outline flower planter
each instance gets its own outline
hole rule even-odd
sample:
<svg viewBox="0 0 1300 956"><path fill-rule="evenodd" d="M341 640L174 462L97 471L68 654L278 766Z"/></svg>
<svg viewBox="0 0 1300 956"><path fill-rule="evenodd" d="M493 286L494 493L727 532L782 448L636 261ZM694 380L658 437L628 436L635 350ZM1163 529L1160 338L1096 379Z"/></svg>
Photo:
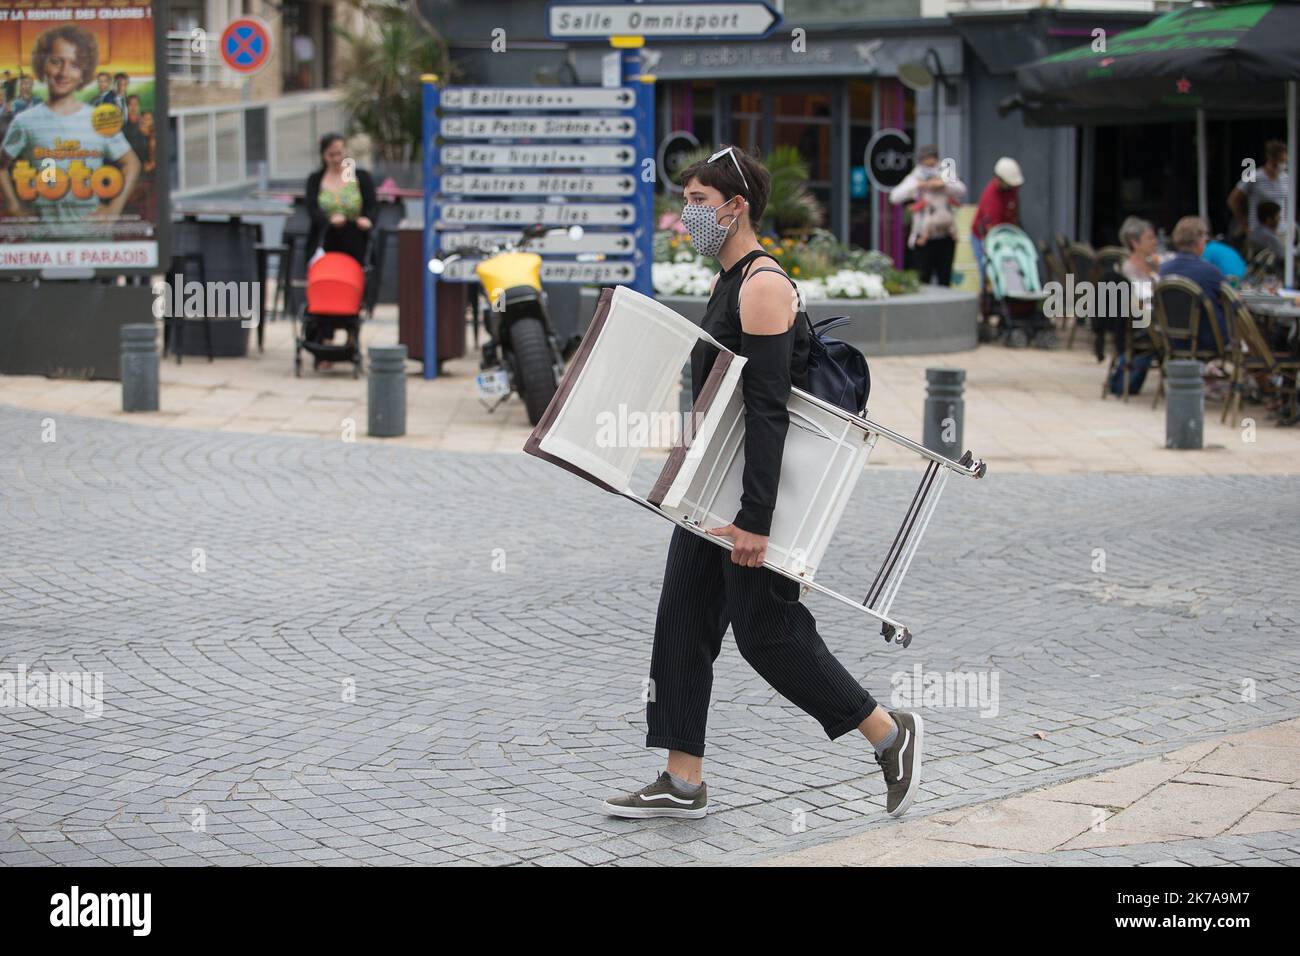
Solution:
<svg viewBox="0 0 1300 956"><path fill-rule="evenodd" d="M835 299L811 300L808 304L809 317L815 322L834 316L847 315L851 321L830 334L858 347L868 356L957 352L975 348L977 344L977 299L976 294L930 286L917 293L872 300ZM702 296L657 295L656 299L697 324L703 316L707 298ZM583 288L579 298L578 331L584 331L595 309L599 289Z"/></svg>

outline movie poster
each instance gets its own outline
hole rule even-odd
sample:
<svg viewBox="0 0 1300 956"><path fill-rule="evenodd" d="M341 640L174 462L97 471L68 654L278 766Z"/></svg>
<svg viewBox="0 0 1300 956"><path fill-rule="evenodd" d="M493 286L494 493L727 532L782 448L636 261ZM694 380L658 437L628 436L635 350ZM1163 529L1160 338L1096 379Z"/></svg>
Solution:
<svg viewBox="0 0 1300 956"><path fill-rule="evenodd" d="M155 37L151 0L0 0L0 270L59 268L133 269L158 265L157 229L159 220L157 127L167 122L155 109Z"/></svg>

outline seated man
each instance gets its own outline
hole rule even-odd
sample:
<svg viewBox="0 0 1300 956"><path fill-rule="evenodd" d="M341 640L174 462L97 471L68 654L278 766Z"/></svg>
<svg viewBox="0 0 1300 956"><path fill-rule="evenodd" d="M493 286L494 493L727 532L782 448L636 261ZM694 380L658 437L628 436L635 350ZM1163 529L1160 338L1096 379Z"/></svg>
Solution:
<svg viewBox="0 0 1300 956"><path fill-rule="evenodd" d="M1279 231L1281 216L1281 206L1273 201L1260 202L1257 209L1258 225L1249 235L1249 241L1257 249L1268 249L1280 260L1285 257L1285 249Z"/></svg>
<svg viewBox="0 0 1300 956"><path fill-rule="evenodd" d="M1175 226L1171 238L1176 255L1160 267L1160 277L1179 276L1189 279L1200 287L1213 307L1212 316L1217 323L1223 342L1228 341L1227 326L1219 298L1224 276L1219 268L1202 258L1209 235L1209 228L1205 221L1196 216L1184 216ZM1216 346L1213 331L1205 322L1198 329L1197 350L1213 350Z"/></svg>
<svg viewBox="0 0 1300 956"><path fill-rule="evenodd" d="M1247 270L1247 263L1236 249L1219 239L1209 239L1206 244L1202 258L1216 267L1229 279L1240 279L1244 277Z"/></svg>

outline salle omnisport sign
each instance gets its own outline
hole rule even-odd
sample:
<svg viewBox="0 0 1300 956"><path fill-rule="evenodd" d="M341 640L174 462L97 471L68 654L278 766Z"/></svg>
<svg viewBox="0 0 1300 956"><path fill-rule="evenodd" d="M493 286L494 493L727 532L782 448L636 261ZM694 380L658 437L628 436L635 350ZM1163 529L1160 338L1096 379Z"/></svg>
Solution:
<svg viewBox="0 0 1300 956"><path fill-rule="evenodd" d="M664 40L763 38L781 22L781 17L763 0L733 0L733 2L649 2L636 4L589 2L552 2L547 9L547 30L549 38L563 40L605 40L612 36L640 36Z"/></svg>
<svg viewBox="0 0 1300 956"><path fill-rule="evenodd" d="M167 119L155 117L155 36L151 0L42 0L39 8L29 0L0 0L0 75L9 74L0 121L0 271L56 268L137 269L158 265L157 127Z"/></svg>

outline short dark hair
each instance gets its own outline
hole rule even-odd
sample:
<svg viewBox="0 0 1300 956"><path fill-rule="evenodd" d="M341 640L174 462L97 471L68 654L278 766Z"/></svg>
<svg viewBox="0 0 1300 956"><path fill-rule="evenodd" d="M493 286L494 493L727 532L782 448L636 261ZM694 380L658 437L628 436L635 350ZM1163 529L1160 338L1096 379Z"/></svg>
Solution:
<svg viewBox="0 0 1300 956"><path fill-rule="evenodd" d="M924 145L917 150L916 159L918 162L928 158L933 158L938 159L940 154L936 145Z"/></svg>
<svg viewBox="0 0 1300 956"><path fill-rule="evenodd" d="M1281 211L1281 207L1278 203L1271 201L1264 201L1259 204L1257 208L1257 219L1261 222L1267 221L1280 216Z"/></svg>
<svg viewBox="0 0 1300 956"><path fill-rule="evenodd" d="M96 78L97 79L102 77L111 79L111 74L106 71L101 71L97 73Z"/></svg>
<svg viewBox="0 0 1300 956"><path fill-rule="evenodd" d="M705 159L695 163L682 172L680 182L683 187L692 180L698 181L701 185L716 189L728 200L741 195L749 205L749 215L751 226L757 231L769 198L771 178L770 174L760 160L737 147L733 147L729 156L720 156L712 162ZM737 162L732 163L730 156L734 156Z"/></svg>
<svg viewBox="0 0 1300 956"><path fill-rule="evenodd" d="M1287 149L1286 144L1279 140L1271 140L1265 143L1265 151L1266 161L1275 161L1280 159Z"/></svg>
<svg viewBox="0 0 1300 956"><path fill-rule="evenodd" d="M113 79L115 83L120 80L129 80L129 75L123 72L119 72L113 75Z"/></svg>
<svg viewBox="0 0 1300 956"><path fill-rule="evenodd" d="M95 35L70 23L47 30L39 35L33 47L32 68L35 76L44 77L46 61L51 54L56 41L63 40L77 48L77 62L81 69L82 82L78 87L83 86L95 74L98 63L98 46Z"/></svg>

